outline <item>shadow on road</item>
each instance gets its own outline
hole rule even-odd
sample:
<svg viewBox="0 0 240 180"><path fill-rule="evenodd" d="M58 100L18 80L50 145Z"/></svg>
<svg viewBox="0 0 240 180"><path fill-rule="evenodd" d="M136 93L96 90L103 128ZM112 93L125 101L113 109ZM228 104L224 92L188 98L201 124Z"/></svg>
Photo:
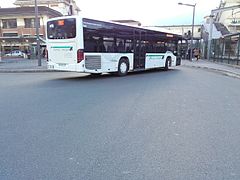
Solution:
<svg viewBox="0 0 240 180"><path fill-rule="evenodd" d="M164 69L150 69L152 70L142 71L137 71L128 73L128 75L123 77L119 77L118 75L110 73L106 73L99 75L94 75L88 74L79 76L69 77L65 77L54 79L53 81L71 80L78 81L86 81L97 80L110 79L114 79L118 78L125 79L131 77L146 77L150 75L151 74L167 74L175 72L175 73L180 71L182 70L176 69L170 69L167 71L162 70Z"/></svg>

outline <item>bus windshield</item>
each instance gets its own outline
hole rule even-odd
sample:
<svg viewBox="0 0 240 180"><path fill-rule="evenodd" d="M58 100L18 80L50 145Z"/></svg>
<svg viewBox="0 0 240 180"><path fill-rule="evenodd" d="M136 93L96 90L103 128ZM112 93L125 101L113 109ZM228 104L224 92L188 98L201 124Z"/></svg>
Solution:
<svg viewBox="0 0 240 180"><path fill-rule="evenodd" d="M50 21L47 24L47 33L48 39L68 39L75 38L76 36L76 19L74 18L70 18L68 19L61 19Z"/></svg>

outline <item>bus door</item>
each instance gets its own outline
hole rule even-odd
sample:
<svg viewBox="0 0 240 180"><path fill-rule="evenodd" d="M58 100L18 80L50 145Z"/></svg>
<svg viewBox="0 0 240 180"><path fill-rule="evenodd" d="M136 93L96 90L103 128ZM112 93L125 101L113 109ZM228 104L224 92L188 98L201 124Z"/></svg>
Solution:
<svg viewBox="0 0 240 180"><path fill-rule="evenodd" d="M144 43L144 41L146 33L142 31L134 31L134 69L145 69L145 59L146 49Z"/></svg>

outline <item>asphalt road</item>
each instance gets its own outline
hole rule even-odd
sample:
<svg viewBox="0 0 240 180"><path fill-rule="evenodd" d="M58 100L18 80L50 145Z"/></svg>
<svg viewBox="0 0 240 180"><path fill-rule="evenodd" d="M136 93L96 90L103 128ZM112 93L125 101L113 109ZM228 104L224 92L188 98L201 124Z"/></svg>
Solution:
<svg viewBox="0 0 240 180"><path fill-rule="evenodd" d="M167 72L157 71L131 74L122 78L106 75L99 77L92 77L84 74L70 73L0 73L0 180L19 180L38 179L51 180L70 179L93 180L113 180L117 179L136 180L203 180L240 179L240 80L204 70L179 67Z"/></svg>

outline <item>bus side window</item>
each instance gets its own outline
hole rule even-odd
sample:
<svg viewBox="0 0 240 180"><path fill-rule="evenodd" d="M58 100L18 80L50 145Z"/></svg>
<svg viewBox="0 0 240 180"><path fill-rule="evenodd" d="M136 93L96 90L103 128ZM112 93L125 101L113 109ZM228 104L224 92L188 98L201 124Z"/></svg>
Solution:
<svg viewBox="0 0 240 180"><path fill-rule="evenodd" d="M118 38L116 38L116 52L120 53L125 52L125 50L124 39Z"/></svg>
<svg viewBox="0 0 240 180"><path fill-rule="evenodd" d="M105 36L103 39L103 44L105 48L105 52L114 52L115 48L114 50L115 46L114 39L113 37L109 37Z"/></svg>
<svg viewBox="0 0 240 180"><path fill-rule="evenodd" d="M154 53L155 51L154 42L151 41L147 43L146 46L146 53Z"/></svg>
<svg viewBox="0 0 240 180"><path fill-rule="evenodd" d="M126 52L131 53L133 52L133 47L132 40L126 40L125 44Z"/></svg>
<svg viewBox="0 0 240 180"><path fill-rule="evenodd" d="M167 49L164 43L159 41L157 44L156 48L156 52L159 53L164 53L168 50Z"/></svg>
<svg viewBox="0 0 240 180"><path fill-rule="evenodd" d="M132 48L129 46L126 47L126 52L131 53L132 52Z"/></svg>
<svg viewBox="0 0 240 180"><path fill-rule="evenodd" d="M112 44L107 46L107 52L114 52L115 46L113 42Z"/></svg>
<svg viewBox="0 0 240 180"><path fill-rule="evenodd" d="M95 41L91 35L89 38L85 37L84 40L85 40L84 44L85 48L84 46L85 52L95 52L97 48L96 45L97 45Z"/></svg>
<svg viewBox="0 0 240 180"><path fill-rule="evenodd" d="M97 42L98 46L98 52L106 52L106 49L103 42L103 38L101 36L98 40L98 44Z"/></svg>
<svg viewBox="0 0 240 180"><path fill-rule="evenodd" d="M124 45L122 41L121 40L118 44L117 48L118 50L118 52L124 52Z"/></svg>

